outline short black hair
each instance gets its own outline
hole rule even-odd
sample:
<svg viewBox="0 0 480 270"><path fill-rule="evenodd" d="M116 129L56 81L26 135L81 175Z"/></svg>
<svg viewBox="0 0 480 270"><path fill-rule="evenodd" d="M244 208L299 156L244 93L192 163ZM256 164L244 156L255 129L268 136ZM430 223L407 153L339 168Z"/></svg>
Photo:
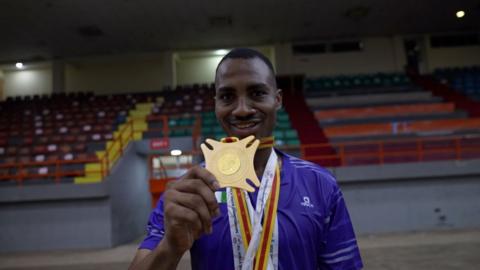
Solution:
<svg viewBox="0 0 480 270"><path fill-rule="evenodd" d="M263 54L256 50L248 48L234 48L223 57L219 63L216 71L218 71L218 68L225 60L230 59L249 59L258 58L267 65L271 72L272 72L272 76L275 77L275 73L273 65L269 59Z"/></svg>

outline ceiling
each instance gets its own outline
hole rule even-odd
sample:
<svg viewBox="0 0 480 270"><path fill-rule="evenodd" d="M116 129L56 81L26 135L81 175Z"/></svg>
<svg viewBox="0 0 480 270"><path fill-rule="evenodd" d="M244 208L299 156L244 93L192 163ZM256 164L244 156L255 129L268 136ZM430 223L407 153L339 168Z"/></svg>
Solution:
<svg viewBox="0 0 480 270"><path fill-rule="evenodd" d="M0 64L18 61L40 61L49 59L136 52L152 52L172 50L217 48L247 45L257 45L281 42L299 42L330 39L352 38L360 36L401 35L426 33L480 31L480 1L476 0L277 0L204 0L173 0L167 1L149 0L0 0L0 22L2 26L0 38ZM455 12L460 9L466 10L466 16L460 20L455 18Z"/></svg>

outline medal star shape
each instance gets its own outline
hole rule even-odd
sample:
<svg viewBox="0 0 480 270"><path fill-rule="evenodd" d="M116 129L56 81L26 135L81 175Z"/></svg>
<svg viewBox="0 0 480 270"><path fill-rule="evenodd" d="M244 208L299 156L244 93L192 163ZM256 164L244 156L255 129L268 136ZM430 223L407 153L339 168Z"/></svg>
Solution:
<svg viewBox="0 0 480 270"><path fill-rule="evenodd" d="M206 139L206 143L201 143L201 149L205 159L206 169L214 175L219 183L220 187L231 187L244 189L249 192L253 192L255 189L247 182L247 178L256 187L260 186L260 182L255 172L253 162L255 153L260 143L254 136L250 136L240 140L236 138L236 142L221 142L210 139Z"/></svg>

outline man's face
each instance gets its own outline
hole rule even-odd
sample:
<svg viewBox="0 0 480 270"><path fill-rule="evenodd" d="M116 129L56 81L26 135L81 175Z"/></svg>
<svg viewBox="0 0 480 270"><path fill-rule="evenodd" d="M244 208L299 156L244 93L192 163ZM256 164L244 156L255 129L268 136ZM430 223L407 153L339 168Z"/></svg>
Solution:
<svg viewBox="0 0 480 270"><path fill-rule="evenodd" d="M276 88L274 78L269 68L264 62L257 58L250 59L226 59L218 68L215 81L216 87L215 108L216 116L228 136L234 136L240 138L244 138L250 135L254 135L259 138L271 136L276 122L276 112L281 106L282 98L280 90Z"/></svg>

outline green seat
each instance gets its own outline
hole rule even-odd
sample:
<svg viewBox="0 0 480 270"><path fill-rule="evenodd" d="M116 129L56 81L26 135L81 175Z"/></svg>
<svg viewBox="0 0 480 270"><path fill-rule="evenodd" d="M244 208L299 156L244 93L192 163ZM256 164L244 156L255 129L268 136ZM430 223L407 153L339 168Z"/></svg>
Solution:
<svg viewBox="0 0 480 270"><path fill-rule="evenodd" d="M278 121L276 125L276 128L286 130L284 129L289 129L291 128L291 124L290 121Z"/></svg>
<svg viewBox="0 0 480 270"><path fill-rule="evenodd" d="M173 129L175 130L171 130L170 135L172 137L177 137L184 136L185 133L183 129Z"/></svg>
<svg viewBox="0 0 480 270"><path fill-rule="evenodd" d="M212 126L216 124L217 122L215 118L203 118L202 121L203 125L208 126Z"/></svg>
<svg viewBox="0 0 480 270"><path fill-rule="evenodd" d="M178 121L178 125L181 126L191 126L193 123L193 121L189 119L181 119Z"/></svg>
<svg viewBox="0 0 480 270"><path fill-rule="evenodd" d="M353 80L349 77L347 77L343 76L342 78L341 76L341 80L343 88L351 88L353 84Z"/></svg>
<svg viewBox="0 0 480 270"><path fill-rule="evenodd" d="M212 129L213 133L224 133L223 129L222 127L217 125L218 126L214 126Z"/></svg>
<svg viewBox="0 0 480 270"><path fill-rule="evenodd" d="M277 116L277 120L280 122L284 122L289 121L289 118L288 114L284 113L286 114L282 113L279 113Z"/></svg>
<svg viewBox="0 0 480 270"><path fill-rule="evenodd" d="M215 118L215 112L202 112L202 118Z"/></svg>
<svg viewBox="0 0 480 270"><path fill-rule="evenodd" d="M275 138L275 140L283 140L285 136L284 137L284 132L280 130L274 130L273 135Z"/></svg>
<svg viewBox="0 0 480 270"><path fill-rule="evenodd" d="M215 133L214 135L215 139L219 141L220 140L223 138L227 137L227 135L223 132L221 133Z"/></svg>
<svg viewBox="0 0 480 270"><path fill-rule="evenodd" d="M377 74L373 76L372 81L373 85L377 86L381 86L382 84L382 79L380 75L381 74Z"/></svg>
<svg viewBox="0 0 480 270"><path fill-rule="evenodd" d="M333 88L334 84L333 85L333 80L331 79L325 79L323 83L323 89L329 89Z"/></svg>
<svg viewBox="0 0 480 270"><path fill-rule="evenodd" d="M337 89L342 87L342 82L340 78L335 78L333 81L333 88L336 88Z"/></svg>
<svg viewBox="0 0 480 270"><path fill-rule="evenodd" d="M372 83L372 79L369 75L366 75L362 76L362 86L363 86L367 87L372 85L373 81Z"/></svg>
<svg viewBox="0 0 480 270"><path fill-rule="evenodd" d="M192 136L192 129L188 128L189 129L185 129L184 132L184 136Z"/></svg>
<svg viewBox="0 0 480 270"><path fill-rule="evenodd" d="M297 139L288 139L290 140L286 140L286 145L293 146L298 146L300 145L300 141Z"/></svg>
<svg viewBox="0 0 480 270"><path fill-rule="evenodd" d="M357 87L362 85L362 78L359 76L355 76L353 79L353 86L357 86Z"/></svg>
<svg viewBox="0 0 480 270"><path fill-rule="evenodd" d="M175 119L171 119L168 121L168 125L171 127L174 127L178 125L178 121Z"/></svg>
<svg viewBox="0 0 480 270"><path fill-rule="evenodd" d="M212 127L208 126L202 126L201 131L202 134L209 134L213 132L213 131Z"/></svg>
<svg viewBox="0 0 480 270"><path fill-rule="evenodd" d="M289 129L291 130L287 130L283 133L285 134L285 138L290 139L297 139L298 137L297 131L293 129Z"/></svg>
<svg viewBox="0 0 480 270"><path fill-rule="evenodd" d="M386 75L383 79L383 86L389 86L393 85L392 76L390 75Z"/></svg>

